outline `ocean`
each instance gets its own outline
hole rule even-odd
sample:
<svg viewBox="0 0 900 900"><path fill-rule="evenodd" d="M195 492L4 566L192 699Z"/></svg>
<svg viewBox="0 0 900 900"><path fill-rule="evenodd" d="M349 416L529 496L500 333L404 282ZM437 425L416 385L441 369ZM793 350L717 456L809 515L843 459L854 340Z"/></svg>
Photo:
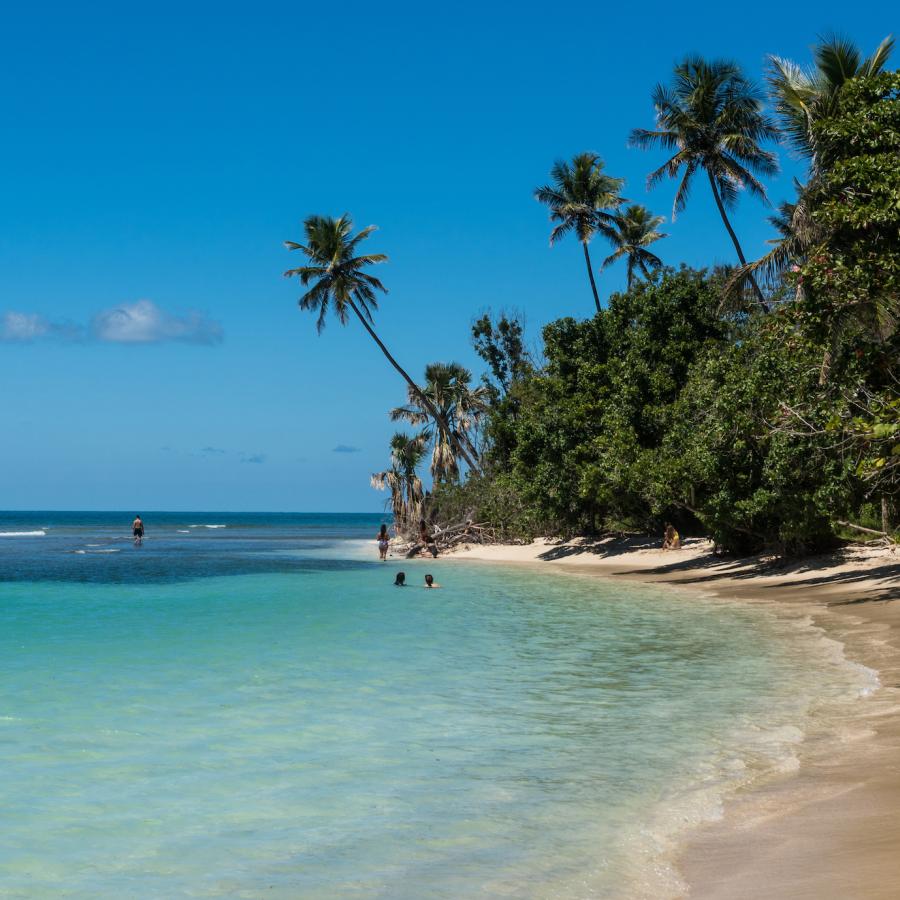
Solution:
<svg viewBox="0 0 900 900"><path fill-rule="evenodd" d="M768 607L718 601L690 592L531 569L443 560L378 562L374 538L382 516L144 512L145 544L133 546L128 513L0 513L0 790L4 819L0 856L0 898L467 898L471 897L666 898L682 889L670 857L690 827L719 816L723 798L736 788L796 765L797 751L812 720L839 709L873 686L873 674L846 661L837 645L804 620L774 616ZM422 590L424 573L433 572L441 590ZM410 587L392 586L402 568Z"/></svg>

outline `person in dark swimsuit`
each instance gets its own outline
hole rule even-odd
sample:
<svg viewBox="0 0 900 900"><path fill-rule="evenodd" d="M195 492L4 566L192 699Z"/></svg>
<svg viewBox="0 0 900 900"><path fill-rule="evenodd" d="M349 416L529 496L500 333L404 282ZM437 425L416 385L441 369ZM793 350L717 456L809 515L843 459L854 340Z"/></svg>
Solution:
<svg viewBox="0 0 900 900"><path fill-rule="evenodd" d="M144 526L140 516L136 515L132 525L133 529L134 541L136 545L142 544L142 541L144 533Z"/></svg>

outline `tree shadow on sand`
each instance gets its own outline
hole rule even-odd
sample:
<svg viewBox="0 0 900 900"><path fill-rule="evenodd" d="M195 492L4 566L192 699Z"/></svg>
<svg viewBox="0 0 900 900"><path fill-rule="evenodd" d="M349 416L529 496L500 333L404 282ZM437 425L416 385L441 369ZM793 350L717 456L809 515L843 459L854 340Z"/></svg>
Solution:
<svg viewBox="0 0 900 900"><path fill-rule="evenodd" d="M726 580L768 579L759 583L760 590L788 587L805 590L815 587L862 586L865 582L875 587L863 596L833 601L828 605L851 605L870 602L888 602L900 599L900 559L875 566L865 564L854 559L852 548L838 553L813 556L798 560L770 557L733 558L711 554L679 556L680 551L672 551L672 561L655 566L622 570L616 573L625 576L665 577L679 584L706 584ZM540 554L541 560L556 561L581 556L626 561L629 553L642 550L660 550L660 540L648 537L633 538L629 537L559 544ZM684 550L701 549L706 542L695 538L684 541ZM781 577L792 576L790 584L780 583Z"/></svg>

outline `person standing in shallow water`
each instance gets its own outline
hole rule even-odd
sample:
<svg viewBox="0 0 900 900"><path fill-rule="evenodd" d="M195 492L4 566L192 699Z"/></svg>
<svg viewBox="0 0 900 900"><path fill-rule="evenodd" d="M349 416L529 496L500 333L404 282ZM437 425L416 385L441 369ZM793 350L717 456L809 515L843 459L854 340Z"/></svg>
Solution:
<svg viewBox="0 0 900 900"><path fill-rule="evenodd" d="M140 545L142 543L144 532L144 525L139 515L136 516L132 524L135 545Z"/></svg>
<svg viewBox="0 0 900 900"><path fill-rule="evenodd" d="M380 560L386 562L390 539L388 533L386 524L382 524L377 538Z"/></svg>

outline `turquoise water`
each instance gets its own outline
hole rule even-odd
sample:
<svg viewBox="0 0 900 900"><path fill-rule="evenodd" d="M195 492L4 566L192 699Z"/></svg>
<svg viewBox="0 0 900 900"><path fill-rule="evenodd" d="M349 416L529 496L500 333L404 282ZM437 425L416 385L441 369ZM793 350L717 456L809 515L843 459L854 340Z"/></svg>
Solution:
<svg viewBox="0 0 900 900"><path fill-rule="evenodd" d="M273 897L277 898L662 897L678 887L666 856L684 827L715 814L723 792L761 772L789 764L810 713L857 695L867 680L814 630L751 608L630 584L449 561L378 564L372 539L379 517L261 523L222 513L205 521L225 529L189 528L204 522L149 518L144 548L121 540L119 521L12 520L0 516L0 532L43 530L45 535L10 537L0 542L0 760L4 837L0 845L0 896L36 898ZM416 585L432 570L444 588L429 593ZM414 587L393 588L394 573L402 566Z"/></svg>

